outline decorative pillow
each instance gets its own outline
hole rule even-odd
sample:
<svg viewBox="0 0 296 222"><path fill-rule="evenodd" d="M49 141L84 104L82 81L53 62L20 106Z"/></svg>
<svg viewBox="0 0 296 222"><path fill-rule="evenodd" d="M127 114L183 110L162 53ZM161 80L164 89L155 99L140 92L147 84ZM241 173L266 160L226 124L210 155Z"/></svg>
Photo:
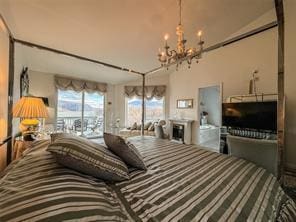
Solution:
<svg viewBox="0 0 296 222"><path fill-rule="evenodd" d="M166 125L166 121L164 120L160 120L158 123L158 125L162 126Z"/></svg>
<svg viewBox="0 0 296 222"><path fill-rule="evenodd" d="M145 170L147 169L141 155L137 149L133 144L129 142L125 142L125 140L119 136L107 133L104 133L104 137L105 143L109 149L121 158L126 164L139 169Z"/></svg>
<svg viewBox="0 0 296 222"><path fill-rule="evenodd" d="M101 145L80 137L70 137L66 138L58 138L52 143L48 146L47 150L57 157L57 162L65 166L86 174L94 176L94 177L110 181L120 181L124 180L129 179L128 169L125 163L118 157L111 152L105 147Z"/></svg>
<svg viewBox="0 0 296 222"><path fill-rule="evenodd" d="M151 126L152 122L147 122L144 126L144 130L149 130L147 129Z"/></svg>
<svg viewBox="0 0 296 222"><path fill-rule="evenodd" d="M132 130L136 130L137 128L137 123L135 122L131 127L130 129Z"/></svg>
<svg viewBox="0 0 296 222"><path fill-rule="evenodd" d="M63 133L54 133L50 135L51 139L51 142L54 142L56 139L61 138L65 138L78 137L77 135L69 134L71 133L67 133L61 132Z"/></svg>
<svg viewBox="0 0 296 222"><path fill-rule="evenodd" d="M148 131L154 131L155 127L155 123L154 123L150 125L148 129Z"/></svg>

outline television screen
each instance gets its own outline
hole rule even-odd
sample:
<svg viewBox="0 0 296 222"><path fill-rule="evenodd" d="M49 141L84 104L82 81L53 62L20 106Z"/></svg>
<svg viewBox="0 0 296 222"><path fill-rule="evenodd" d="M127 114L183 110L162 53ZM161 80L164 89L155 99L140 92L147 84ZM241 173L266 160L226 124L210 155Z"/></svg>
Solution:
<svg viewBox="0 0 296 222"><path fill-rule="evenodd" d="M222 112L222 122L223 126L231 127L244 128L260 130L264 130L277 131L277 101L269 101L267 102L252 102L230 103L223 103Z"/></svg>

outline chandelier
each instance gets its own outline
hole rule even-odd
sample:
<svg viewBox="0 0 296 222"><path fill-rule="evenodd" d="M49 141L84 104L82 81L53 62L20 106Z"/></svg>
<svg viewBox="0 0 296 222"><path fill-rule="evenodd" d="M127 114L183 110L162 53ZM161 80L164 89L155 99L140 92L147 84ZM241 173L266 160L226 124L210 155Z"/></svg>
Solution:
<svg viewBox="0 0 296 222"><path fill-rule="evenodd" d="M178 38L177 44L177 48L175 49L170 50L170 48L168 45L169 34L165 34L164 39L165 40L164 51L159 50L158 56L158 60L161 62L161 66L169 68L168 67L171 65L176 64L176 68L178 71L178 66L182 64L183 61L187 61L189 69L193 59L196 59L197 64L199 62L198 61L201 57L203 51L203 47L204 41L203 42L201 38L202 34L202 31L198 31L197 34L198 40L199 40L197 48L191 47L187 49L186 49L185 45L187 41L184 37L184 31L181 19L182 19L181 15L182 11L182 4L181 0L179 0L179 23L177 27L176 28L176 34Z"/></svg>

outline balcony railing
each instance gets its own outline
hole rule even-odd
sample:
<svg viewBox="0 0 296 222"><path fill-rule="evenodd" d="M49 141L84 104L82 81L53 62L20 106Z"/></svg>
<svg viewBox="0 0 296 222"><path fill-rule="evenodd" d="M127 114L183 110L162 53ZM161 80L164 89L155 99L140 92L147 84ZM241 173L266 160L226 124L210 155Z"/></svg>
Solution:
<svg viewBox="0 0 296 222"><path fill-rule="evenodd" d="M71 116L73 117L59 117L57 118L56 127L57 131L68 132L75 133L79 135L83 135L87 137L100 137L103 135L104 129L104 122L103 118L93 117L84 117L84 122L82 125L82 121L80 116L75 117Z"/></svg>

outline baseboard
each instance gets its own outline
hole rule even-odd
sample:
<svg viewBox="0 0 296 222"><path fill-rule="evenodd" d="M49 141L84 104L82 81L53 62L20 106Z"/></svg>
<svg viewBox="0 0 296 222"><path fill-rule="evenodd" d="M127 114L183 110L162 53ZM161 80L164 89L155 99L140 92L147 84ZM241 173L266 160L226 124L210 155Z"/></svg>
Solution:
<svg viewBox="0 0 296 222"><path fill-rule="evenodd" d="M296 165L292 164L286 164L285 168L284 183L285 186L288 187L296 188Z"/></svg>
<svg viewBox="0 0 296 222"><path fill-rule="evenodd" d="M292 164L288 163L287 165L286 163L285 169L285 173L292 174L294 174L296 177L296 165L294 164Z"/></svg>

